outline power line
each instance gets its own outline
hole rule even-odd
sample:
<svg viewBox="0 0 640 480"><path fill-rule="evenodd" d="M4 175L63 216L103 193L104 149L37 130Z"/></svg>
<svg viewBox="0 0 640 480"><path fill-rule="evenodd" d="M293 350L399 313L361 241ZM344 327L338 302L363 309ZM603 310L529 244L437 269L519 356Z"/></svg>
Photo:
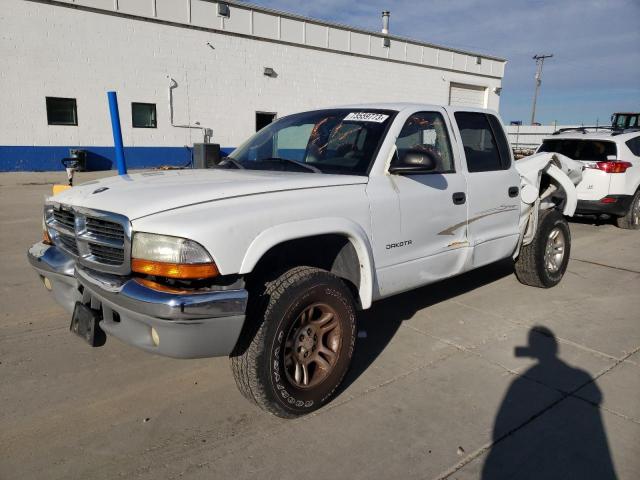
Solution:
<svg viewBox="0 0 640 480"><path fill-rule="evenodd" d="M535 87L532 109L531 120L532 126L535 122L536 106L538 94L542 79L542 74L544 59L553 57L553 54L549 54L545 55L535 55L532 57L536 62Z"/></svg>

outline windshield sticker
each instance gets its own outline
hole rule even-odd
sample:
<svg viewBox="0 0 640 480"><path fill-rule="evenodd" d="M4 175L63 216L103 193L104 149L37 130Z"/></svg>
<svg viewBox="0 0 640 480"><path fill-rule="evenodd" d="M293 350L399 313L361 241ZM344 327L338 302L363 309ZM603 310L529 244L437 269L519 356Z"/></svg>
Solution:
<svg viewBox="0 0 640 480"><path fill-rule="evenodd" d="M383 123L389 116L389 115L367 112L352 112L345 117L343 121L359 121L368 122Z"/></svg>

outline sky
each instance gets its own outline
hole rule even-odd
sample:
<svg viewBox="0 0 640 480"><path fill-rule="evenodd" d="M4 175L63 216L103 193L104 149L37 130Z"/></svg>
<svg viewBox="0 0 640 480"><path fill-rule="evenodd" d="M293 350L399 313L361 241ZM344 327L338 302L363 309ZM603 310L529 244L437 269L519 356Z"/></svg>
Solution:
<svg viewBox="0 0 640 480"><path fill-rule="evenodd" d="M541 88L537 105L536 120L544 124L578 124L591 125L608 123L614 111L640 111L640 0L377 0L357 1L323 0L251 0L249 3L319 19L371 30L381 29L381 10L391 10L390 33L444 46L502 57L508 60L501 94L500 113L506 123L515 120L530 121L534 85L535 63L532 55L552 53L554 57L545 61Z"/></svg>

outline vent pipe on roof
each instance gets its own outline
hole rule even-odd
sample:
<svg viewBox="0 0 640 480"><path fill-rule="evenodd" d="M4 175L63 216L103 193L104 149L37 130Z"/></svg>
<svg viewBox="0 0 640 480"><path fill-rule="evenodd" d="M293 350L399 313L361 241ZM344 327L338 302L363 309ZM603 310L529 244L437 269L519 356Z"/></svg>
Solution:
<svg viewBox="0 0 640 480"><path fill-rule="evenodd" d="M388 11L383 11L382 14L382 21L383 23L382 32L385 36L389 34L389 26L390 12Z"/></svg>

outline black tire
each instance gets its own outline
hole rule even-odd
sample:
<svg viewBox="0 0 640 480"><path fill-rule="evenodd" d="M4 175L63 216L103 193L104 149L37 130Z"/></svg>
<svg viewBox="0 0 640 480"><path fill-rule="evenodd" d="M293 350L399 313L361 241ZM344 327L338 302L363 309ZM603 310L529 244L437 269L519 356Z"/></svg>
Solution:
<svg viewBox="0 0 640 480"><path fill-rule="evenodd" d="M356 335L356 312L353 298L347 286L337 277L321 269L310 267L296 267L286 272L273 281L263 284L263 292L255 292L248 314L247 322L254 326L241 334L248 335L242 348L237 348L231 357L231 367L239 390L248 399L266 411L280 417L291 418L307 414L321 407L329 401L346 374L354 351Z"/></svg>
<svg viewBox="0 0 640 480"><path fill-rule="evenodd" d="M635 194L627 212L624 216L616 218L616 223L619 228L625 229L636 230L640 229L640 189Z"/></svg>
<svg viewBox="0 0 640 480"><path fill-rule="evenodd" d="M569 226L563 215L554 208L540 212L538 220L538 227L533 241L528 245L521 247L519 255L515 262L515 272L518 279L522 284L543 288L549 288L558 284L564 275L567 267L570 255L571 240ZM560 244L554 244L560 236L564 241L561 259L556 250ZM553 239L549 239L552 232L557 235ZM548 248L550 248L548 257L547 258ZM549 246L550 240L553 244Z"/></svg>

